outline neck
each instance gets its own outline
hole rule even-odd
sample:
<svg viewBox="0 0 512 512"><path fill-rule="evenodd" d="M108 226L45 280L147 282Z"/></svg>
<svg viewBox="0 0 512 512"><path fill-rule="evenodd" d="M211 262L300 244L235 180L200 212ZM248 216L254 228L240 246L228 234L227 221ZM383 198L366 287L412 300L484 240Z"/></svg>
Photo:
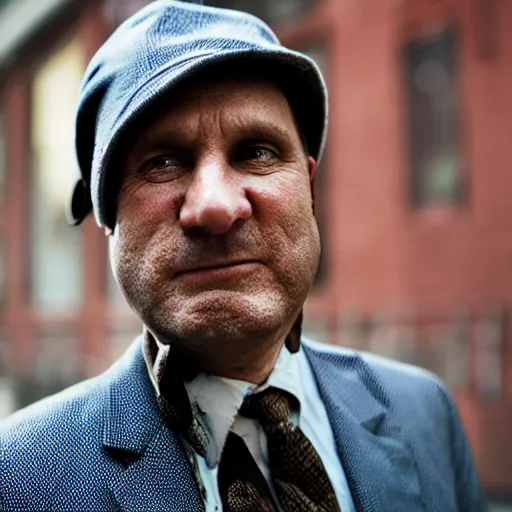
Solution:
<svg viewBox="0 0 512 512"><path fill-rule="evenodd" d="M234 379L258 385L264 384L273 370L279 356L282 347L282 343L278 343L267 350L257 354L253 353L238 357L224 358L209 358L203 361L198 361L198 365L201 371L222 377Z"/></svg>
<svg viewBox="0 0 512 512"><path fill-rule="evenodd" d="M276 363L283 345L283 336L276 336L271 339L253 336L248 339L209 340L202 343L197 343L192 344L180 339L171 340L152 333L154 338L164 345L173 345L184 357L182 363L192 369L194 373L201 372L242 381L258 385L263 384L269 377Z"/></svg>

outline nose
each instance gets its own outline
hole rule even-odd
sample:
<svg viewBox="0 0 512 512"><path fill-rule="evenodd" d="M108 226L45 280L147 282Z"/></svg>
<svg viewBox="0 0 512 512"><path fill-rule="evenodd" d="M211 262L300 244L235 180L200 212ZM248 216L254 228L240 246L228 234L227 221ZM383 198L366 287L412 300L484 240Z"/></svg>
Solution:
<svg viewBox="0 0 512 512"><path fill-rule="evenodd" d="M207 162L199 163L193 174L191 183L186 191L184 201L180 209L179 222L184 231L194 228L200 228L212 235L221 235L229 232L237 221L245 221L252 216L252 206L243 187L242 181L222 158L216 157Z"/></svg>

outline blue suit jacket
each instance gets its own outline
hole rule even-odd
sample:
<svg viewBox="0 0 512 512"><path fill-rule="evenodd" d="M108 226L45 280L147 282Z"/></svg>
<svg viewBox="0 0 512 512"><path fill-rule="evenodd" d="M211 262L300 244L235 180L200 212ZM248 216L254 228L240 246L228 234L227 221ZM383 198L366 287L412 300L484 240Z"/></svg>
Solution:
<svg viewBox="0 0 512 512"><path fill-rule="evenodd" d="M27 408L0 423L0 510L4 512L59 511L202 511L203 505L187 457L179 438L165 426L159 413L141 350L141 343L138 339L117 363L105 373ZM344 468L357 509L366 512L400 511L479 512L486 509L467 440L452 400L438 380L426 372L369 355L347 352L304 341L304 346L318 383L335 436L337 452Z"/></svg>

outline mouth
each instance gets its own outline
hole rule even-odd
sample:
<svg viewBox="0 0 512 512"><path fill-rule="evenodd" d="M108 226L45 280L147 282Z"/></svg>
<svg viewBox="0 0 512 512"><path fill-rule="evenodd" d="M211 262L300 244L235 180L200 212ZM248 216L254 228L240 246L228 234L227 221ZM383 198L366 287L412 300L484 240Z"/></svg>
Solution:
<svg viewBox="0 0 512 512"><path fill-rule="evenodd" d="M261 262L257 260L235 260L237 261L232 261L215 264L208 264L195 267L187 268L176 273L174 277L211 278L216 278L218 279L234 277L240 277L245 274L253 272L257 265L261 264Z"/></svg>

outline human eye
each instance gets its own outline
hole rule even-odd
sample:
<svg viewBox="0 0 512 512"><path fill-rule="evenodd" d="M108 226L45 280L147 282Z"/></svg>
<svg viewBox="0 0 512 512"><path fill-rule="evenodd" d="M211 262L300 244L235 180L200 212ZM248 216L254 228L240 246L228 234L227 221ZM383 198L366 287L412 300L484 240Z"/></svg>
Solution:
<svg viewBox="0 0 512 512"><path fill-rule="evenodd" d="M172 155L161 155L150 159L143 164L141 168L141 175L148 181L154 183L160 183L172 181L181 175L186 168L186 163L179 157Z"/></svg>
<svg viewBox="0 0 512 512"><path fill-rule="evenodd" d="M268 164L276 161L278 158L277 152L275 150L268 146L258 144L242 146L237 150L235 158L238 162L243 162L259 164Z"/></svg>

